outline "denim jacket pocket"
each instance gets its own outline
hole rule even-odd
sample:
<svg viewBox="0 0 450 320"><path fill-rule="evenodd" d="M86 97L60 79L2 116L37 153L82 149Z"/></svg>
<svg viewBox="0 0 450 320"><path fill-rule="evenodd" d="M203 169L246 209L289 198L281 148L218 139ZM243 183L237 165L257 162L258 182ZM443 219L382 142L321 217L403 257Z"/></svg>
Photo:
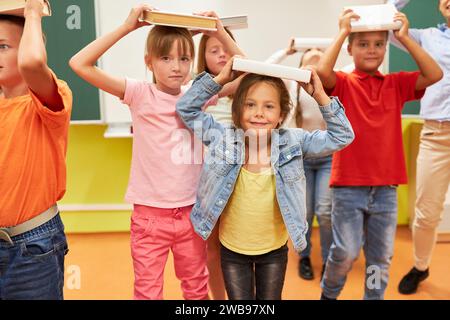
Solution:
<svg viewBox="0 0 450 320"><path fill-rule="evenodd" d="M280 173L283 179L288 182L295 182L300 180L304 178L303 159L301 150L299 146L294 146L296 147L292 147L286 151L280 153L279 161L278 164Z"/></svg>
<svg viewBox="0 0 450 320"><path fill-rule="evenodd" d="M217 145L211 152L210 157L208 157L210 171L211 169L216 175L221 176L227 176L231 169L235 166L237 162L236 155L236 150L229 146L225 146L222 144Z"/></svg>

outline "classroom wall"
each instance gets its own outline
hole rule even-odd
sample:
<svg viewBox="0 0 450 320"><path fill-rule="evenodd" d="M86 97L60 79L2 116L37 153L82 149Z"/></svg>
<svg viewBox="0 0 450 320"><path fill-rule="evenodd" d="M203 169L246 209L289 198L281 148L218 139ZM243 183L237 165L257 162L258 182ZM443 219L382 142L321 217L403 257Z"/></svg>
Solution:
<svg viewBox="0 0 450 320"><path fill-rule="evenodd" d="M287 47L290 37L334 37L338 31L338 18L344 6L353 5L384 3L384 0L282 0L277 2L258 0L192 0L188 1L180 0L154 0L147 3L161 10L190 13L213 10L220 16L226 16L242 14L249 14L249 28L234 31L236 39L249 59L264 60L279 49ZM144 45L149 28L145 27L128 35L105 54L100 63L103 68L116 75L142 79L151 79L151 74L144 65ZM142 0L120 0L116 1L104 0L96 0L98 34L102 35L111 31L124 21L131 7L140 4ZM105 93L101 93L101 102L104 120L108 123L122 123L131 121L129 112L117 98ZM297 54L287 59L283 64L297 67L301 55ZM346 54L341 56L337 63L338 69L352 62ZM196 36L195 41L199 42L200 36Z"/></svg>

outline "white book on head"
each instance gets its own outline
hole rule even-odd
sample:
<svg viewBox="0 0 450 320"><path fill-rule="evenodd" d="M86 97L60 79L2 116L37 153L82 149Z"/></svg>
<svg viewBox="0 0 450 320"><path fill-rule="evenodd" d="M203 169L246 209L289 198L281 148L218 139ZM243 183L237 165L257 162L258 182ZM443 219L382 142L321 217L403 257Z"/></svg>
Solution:
<svg viewBox="0 0 450 320"><path fill-rule="evenodd" d="M302 69L274 64L245 59L235 58L233 65L233 70L264 75L286 79L288 79L306 83L309 83L311 79L311 71Z"/></svg>
<svg viewBox="0 0 450 320"><path fill-rule="evenodd" d="M294 43L294 47L299 51L303 51L312 48L325 49L329 47L332 43L333 42L333 38L305 38L301 37L303 38L295 38Z"/></svg>
<svg viewBox="0 0 450 320"><path fill-rule="evenodd" d="M299 37L294 39L294 47L297 51L302 52L306 51L306 50L314 48L323 50L324 51L333 43L334 39L332 38L311 38ZM348 44L346 41L340 49L345 50Z"/></svg>
<svg viewBox="0 0 450 320"><path fill-rule="evenodd" d="M396 30L401 29L402 23L398 21L394 21L394 15L398 12L393 4L382 4L380 5L352 6L345 7L344 9L350 9L360 16L360 20L352 20L351 23L352 28L352 32L362 32L379 31Z"/></svg>
<svg viewBox="0 0 450 320"><path fill-rule="evenodd" d="M246 15L235 15L237 16L233 16L221 17L220 19L224 27L228 28L229 29L244 29L248 28L248 16Z"/></svg>

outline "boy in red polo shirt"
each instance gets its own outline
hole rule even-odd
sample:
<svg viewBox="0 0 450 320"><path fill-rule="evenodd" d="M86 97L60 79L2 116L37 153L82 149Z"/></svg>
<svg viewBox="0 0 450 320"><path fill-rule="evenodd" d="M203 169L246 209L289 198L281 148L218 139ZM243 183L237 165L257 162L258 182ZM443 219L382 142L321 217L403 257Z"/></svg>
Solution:
<svg viewBox="0 0 450 320"><path fill-rule="evenodd" d="M440 80L443 74L437 63L415 42L408 35L409 23L405 15L399 12L394 19L402 22L402 28L394 33L396 38L407 48L419 67L419 72L402 72L384 75L378 71L385 57L388 35L387 31L352 33L350 21L360 17L350 10L345 10L341 16L339 23L340 33L322 58L318 68L319 75L330 94L338 97L346 107L346 113L355 131L355 140L350 146L334 155L330 184L332 188L332 219L333 241L328 258L322 282L322 299L337 299L344 285L347 276L363 245L366 261L365 299L383 299L388 280L388 271L393 253L393 246L397 222L397 185L407 183L403 150L401 124L401 111L405 102L422 98L427 87ZM333 71L340 49L349 35L348 53L353 57L355 69L351 74Z"/></svg>
<svg viewBox="0 0 450 320"><path fill-rule="evenodd" d="M64 257L67 252L67 244L63 226L55 203L64 195L66 185L66 170L65 159L72 101L72 94L66 83L58 79L47 65L47 59L41 25L43 6L43 0L26 0L25 18L0 15L0 300L63 299Z"/></svg>

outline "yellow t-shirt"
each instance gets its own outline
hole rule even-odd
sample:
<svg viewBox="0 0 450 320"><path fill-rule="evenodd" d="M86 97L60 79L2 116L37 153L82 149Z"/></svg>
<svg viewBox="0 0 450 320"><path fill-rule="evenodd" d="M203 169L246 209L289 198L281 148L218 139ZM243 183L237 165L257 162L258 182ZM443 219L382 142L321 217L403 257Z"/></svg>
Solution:
<svg viewBox="0 0 450 320"><path fill-rule="evenodd" d="M259 173L254 173L242 168L238 177L235 188L225 209L220 219L219 239L223 246L230 250L241 254L250 255L257 255L264 254L282 247L288 241L288 235L280 211L276 196L276 191L275 176L272 169Z"/></svg>

